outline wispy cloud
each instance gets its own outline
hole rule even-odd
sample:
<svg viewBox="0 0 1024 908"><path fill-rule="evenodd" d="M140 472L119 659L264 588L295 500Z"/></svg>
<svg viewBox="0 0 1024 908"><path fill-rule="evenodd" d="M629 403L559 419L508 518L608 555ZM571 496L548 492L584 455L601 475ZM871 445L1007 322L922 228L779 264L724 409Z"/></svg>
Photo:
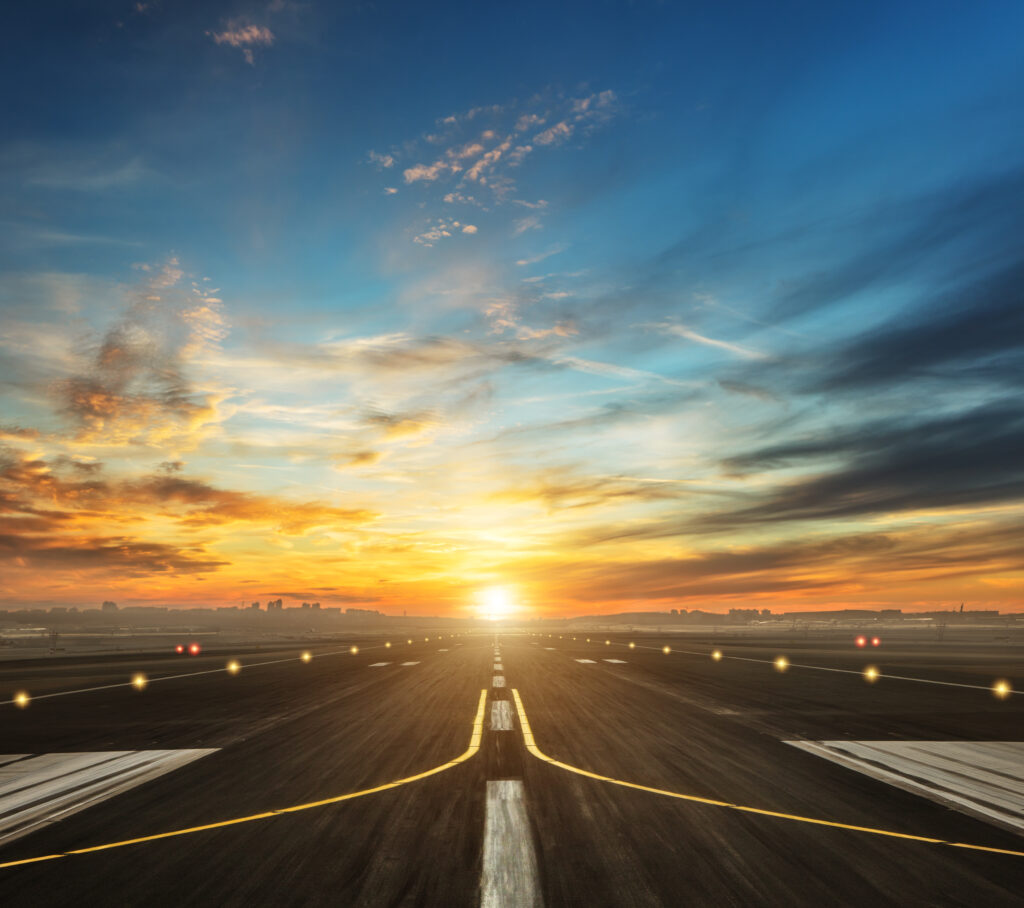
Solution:
<svg viewBox="0 0 1024 908"><path fill-rule="evenodd" d="M698 333L684 325L673 323L665 322L656 324L641 326L658 330L670 335L683 338L697 343L725 351L744 359L759 360L768 359L767 355L758 351L733 343L709 337Z"/></svg>
<svg viewBox="0 0 1024 908"><path fill-rule="evenodd" d="M207 35L211 37L216 44L230 46L241 50L247 63L251 65L255 65L254 48L271 46L275 40L275 36L269 27L235 19L230 21L222 31L207 31Z"/></svg>
<svg viewBox="0 0 1024 908"><path fill-rule="evenodd" d="M516 265L522 267L536 264L548 258L561 253L568 247L563 244L558 244L542 252L534 255L517 260Z"/></svg>

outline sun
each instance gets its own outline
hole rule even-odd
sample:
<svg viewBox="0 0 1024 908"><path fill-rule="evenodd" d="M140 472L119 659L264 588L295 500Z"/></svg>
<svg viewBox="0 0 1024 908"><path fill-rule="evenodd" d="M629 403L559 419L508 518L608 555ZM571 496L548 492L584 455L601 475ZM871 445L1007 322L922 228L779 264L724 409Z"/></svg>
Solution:
<svg viewBox="0 0 1024 908"><path fill-rule="evenodd" d="M499 621L507 618L516 612L517 608L510 591L504 587L492 587L482 591L479 595L476 609L477 617L489 621Z"/></svg>

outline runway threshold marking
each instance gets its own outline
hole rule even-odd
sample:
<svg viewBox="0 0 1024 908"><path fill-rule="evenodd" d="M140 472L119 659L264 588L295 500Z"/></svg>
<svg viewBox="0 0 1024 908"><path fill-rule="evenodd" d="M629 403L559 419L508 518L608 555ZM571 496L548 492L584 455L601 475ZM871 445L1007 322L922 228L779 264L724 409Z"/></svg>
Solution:
<svg viewBox="0 0 1024 908"><path fill-rule="evenodd" d="M606 776L564 763L543 753L536 744L518 689L511 689L520 721L525 745L530 754L545 762L571 773L623 787L694 803L803 823L906 840L1018 857L1024 857L1024 851L964 843L876 828L855 825L775 811L651 787Z"/></svg>
<svg viewBox="0 0 1024 908"><path fill-rule="evenodd" d="M524 786L522 780L496 780L487 782L486 791L485 824L481 884L481 908L538 908L542 904L540 895L538 866L533 846L525 800Z"/></svg>
<svg viewBox="0 0 1024 908"><path fill-rule="evenodd" d="M786 743L850 769L1020 834L1024 834L1024 743L996 741L866 741L832 740L821 741L789 740Z"/></svg>
<svg viewBox="0 0 1024 908"><path fill-rule="evenodd" d="M74 855L86 854L192 834L209 830L233 826L334 804L396 788L441 773L470 759L479 751L482 739L487 693L485 689L481 690L468 747L462 754L445 763L422 772L371 788L306 803L222 821L62 852L0 863L0 869L53 860Z"/></svg>
<svg viewBox="0 0 1024 908"><path fill-rule="evenodd" d="M0 755L0 843L5 844L49 824L58 822L73 814L215 752L218 748L194 749L53 753L29 755Z"/></svg>

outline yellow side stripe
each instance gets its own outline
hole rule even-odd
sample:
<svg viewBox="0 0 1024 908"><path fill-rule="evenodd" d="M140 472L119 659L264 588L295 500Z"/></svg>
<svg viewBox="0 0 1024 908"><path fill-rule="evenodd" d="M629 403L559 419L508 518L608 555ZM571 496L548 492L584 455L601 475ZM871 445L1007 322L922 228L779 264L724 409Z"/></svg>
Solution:
<svg viewBox="0 0 1024 908"><path fill-rule="evenodd" d="M72 855L85 854L227 827L342 802L399 787L445 771L470 759L479 751L482 734L487 694L487 689L481 691L469 745L461 755L445 763L420 773L370 788L311 802L217 822L57 853L0 863L0 869L52 860Z"/></svg>
<svg viewBox="0 0 1024 908"><path fill-rule="evenodd" d="M948 841L942 839L849 824L764 809L650 787L605 776L564 763L543 753L536 744L518 689L512 690L520 722L525 745L533 756L556 767L578 775L624 787L685 801L781 819L895 838L1020 857L1024 857L1024 851L1020 851Z"/></svg>

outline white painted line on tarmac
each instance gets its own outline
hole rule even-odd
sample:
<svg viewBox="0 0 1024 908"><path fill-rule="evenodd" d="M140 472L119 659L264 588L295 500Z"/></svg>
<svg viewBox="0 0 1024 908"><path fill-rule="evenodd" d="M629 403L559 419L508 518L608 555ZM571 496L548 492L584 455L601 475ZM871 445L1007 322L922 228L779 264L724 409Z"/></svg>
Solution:
<svg viewBox="0 0 1024 908"><path fill-rule="evenodd" d="M626 660L612 659L603 659L603 661L607 663L618 664L626 664Z"/></svg>
<svg viewBox="0 0 1024 908"><path fill-rule="evenodd" d="M44 754L11 759L7 756L0 757L4 765L0 766L0 844L11 841L39 828L59 821L90 806L178 768L218 750L212 749L157 750Z"/></svg>
<svg viewBox="0 0 1024 908"><path fill-rule="evenodd" d="M379 663L374 663L369 666L370 667L380 667L387 666L393 663L389 662L377 662Z"/></svg>
<svg viewBox="0 0 1024 908"><path fill-rule="evenodd" d="M446 652L450 651L446 648L442 648L444 649L439 649L438 652Z"/></svg>
<svg viewBox="0 0 1024 908"><path fill-rule="evenodd" d="M513 724L511 702L507 700L494 700L491 706L491 729L494 731L513 731Z"/></svg>
<svg viewBox="0 0 1024 908"><path fill-rule="evenodd" d="M502 663L496 662L495 662L493 666L493 670L496 671L503 671L503 667Z"/></svg>
<svg viewBox="0 0 1024 908"><path fill-rule="evenodd" d="M518 780L487 781L483 861L481 881L481 908L540 908L542 902L539 886L539 876L525 801L523 782Z"/></svg>
<svg viewBox="0 0 1024 908"><path fill-rule="evenodd" d="M493 681L492 686L496 688L501 688L505 687L505 680L504 676L500 675L493 676Z"/></svg>
<svg viewBox="0 0 1024 908"><path fill-rule="evenodd" d="M595 660L585 659L576 659L575 661L579 663L588 664L596 664Z"/></svg>
<svg viewBox="0 0 1024 908"><path fill-rule="evenodd" d="M414 666L420 664L420 662L418 661L407 661L409 662L405 662L401 663L401 666Z"/></svg>
<svg viewBox="0 0 1024 908"><path fill-rule="evenodd" d="M553 651L556 650L556 647L544 647L545 650Z"/></svg>
<svg viewBox="0 0 1024 908"><path fill-rule="evenodd" d="M876 779L1015 832L1024 834L1024 742L916 741L819 741L791 740L786 743Z"/></svg>

